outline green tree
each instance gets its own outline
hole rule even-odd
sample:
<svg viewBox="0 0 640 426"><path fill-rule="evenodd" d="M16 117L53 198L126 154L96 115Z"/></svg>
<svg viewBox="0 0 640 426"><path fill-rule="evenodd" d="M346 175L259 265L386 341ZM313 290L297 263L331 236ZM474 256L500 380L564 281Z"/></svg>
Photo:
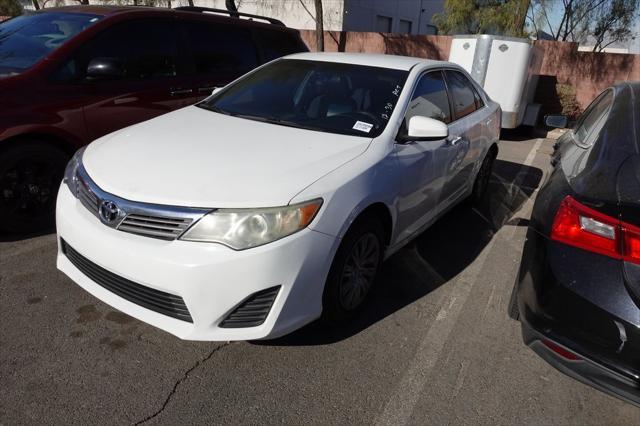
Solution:
<svg viewBox="0 0 640 426"><path fill-rule="evenodd" d="M433 21L438 27L439 32L446 34L480 34L487 33L514 36L525 36L525 22L530 0L446 0L444 6L444 13L434 15Z"/></svg>
<svg viewBox="0 0 640 426"><path fill-rule="evenodd" d="M594 23L592 36L595 41L593 51L601 51L608 46L617 42L623 42L629 40L634 40L639 36L632 31L635 20L639 17L637 13L639 6L637 0L612 0L610 7L602 7L596 10L594 14Z"/></svg>
<svg viewBox="0 0 640 426"><path fill-rule="evenodd" d="M579 42L589 44L594 43L594 51L600 51L611 44L635 39L637 35L632 32L634 21L639 18L638 13L640 6L637 0L532 0L527 16L527 22L535 32L546 31L554 40ZM551 19L550 16L560 16L560 21Z"/></svg>
<svg viewBox="0 0 640 426"><path fill-rule="evenodd" d="M16 0L0 0L0 16L16 16L22 14L23 9L20 3Z"/></svg>

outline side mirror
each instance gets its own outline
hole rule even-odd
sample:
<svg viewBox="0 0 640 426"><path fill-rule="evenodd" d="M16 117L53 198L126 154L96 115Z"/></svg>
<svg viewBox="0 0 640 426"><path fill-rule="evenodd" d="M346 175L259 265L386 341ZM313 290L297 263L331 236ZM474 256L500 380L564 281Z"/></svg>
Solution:
<svg viewBox="0 0 640 426"><path fill-rule="evenodd" d="M91 60L87 68L86 76L90 79L117 79L125 76L125 68L122 60L116 58L100 57Z"/></svg>
<svg viewBox="0 0 640 426"><path fill-rule="evenodd" d="M212 92L211 95L214 95L223 89L223 87L215 87Z"/></svg>
<svg viewBox="0 0 640 426"><path fill-rule="evenodd" d="M546 126L550 127L559 128L564 128L566 127L568 123L568 119L566 116L562 115L549 115L545 116L545 122Z"/></svg>
<svg viewBox="0 0 640 426"><path fill-rule="evenodd" d="M405 143L411 141L437 140L446 138L448 135L448 126L441 121L423 116L414 116L409 119L408 126L405 134L398 134L398 142Z"/></svg>

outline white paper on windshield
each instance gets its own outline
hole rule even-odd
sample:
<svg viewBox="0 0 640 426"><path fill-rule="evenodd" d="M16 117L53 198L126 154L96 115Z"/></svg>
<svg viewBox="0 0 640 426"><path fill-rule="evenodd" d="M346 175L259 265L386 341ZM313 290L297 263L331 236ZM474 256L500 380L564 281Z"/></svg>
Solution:
<svg viewBox="0 0 640 426"><path fill-rule="evenodd" d="M353 129L368 133L369 133L373 126L374 125L369 123L358 121L354 124Z"/></svg>

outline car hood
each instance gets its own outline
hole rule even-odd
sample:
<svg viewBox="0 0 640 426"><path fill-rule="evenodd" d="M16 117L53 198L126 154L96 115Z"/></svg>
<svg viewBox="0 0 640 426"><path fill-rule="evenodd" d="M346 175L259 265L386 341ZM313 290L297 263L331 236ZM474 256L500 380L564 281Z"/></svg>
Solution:
<svg viewBox="0 0 640 426"><path fill-rule="evenodd" d="M223 208L267 207L285 205L299 192L318 179L364 152L371 142L370 138L334 134L288 127L223 115L191 106L121 130L101 138L89 145L83 156L84 167L95 183L105 191L129 200L177 206Z"/></svg>

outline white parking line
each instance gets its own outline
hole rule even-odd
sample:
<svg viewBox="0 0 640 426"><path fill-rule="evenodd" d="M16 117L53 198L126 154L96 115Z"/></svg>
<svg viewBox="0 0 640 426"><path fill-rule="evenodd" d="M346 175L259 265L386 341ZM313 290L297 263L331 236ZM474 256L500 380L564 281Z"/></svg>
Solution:
<svg viewBox="0 0 640 426"><path fill-rule="evenodd" d="M430 375L431 370L436 364L454 326L474 286L495 243L498 236L494 236L473 263L457 276L452 286L448 302L444 302L434 321L430 325L418 347L415 356L377 421L376 425L389 425L406 424L413 412L416 404ZM523 180L528 168L533 162L544 139L538 139L527 156L514 181L519 182ZM509 234L510 240L516 232L514 228ZM524 205L521 212L526 213ZM462 371L460 376L464 377Z"/></svg>

